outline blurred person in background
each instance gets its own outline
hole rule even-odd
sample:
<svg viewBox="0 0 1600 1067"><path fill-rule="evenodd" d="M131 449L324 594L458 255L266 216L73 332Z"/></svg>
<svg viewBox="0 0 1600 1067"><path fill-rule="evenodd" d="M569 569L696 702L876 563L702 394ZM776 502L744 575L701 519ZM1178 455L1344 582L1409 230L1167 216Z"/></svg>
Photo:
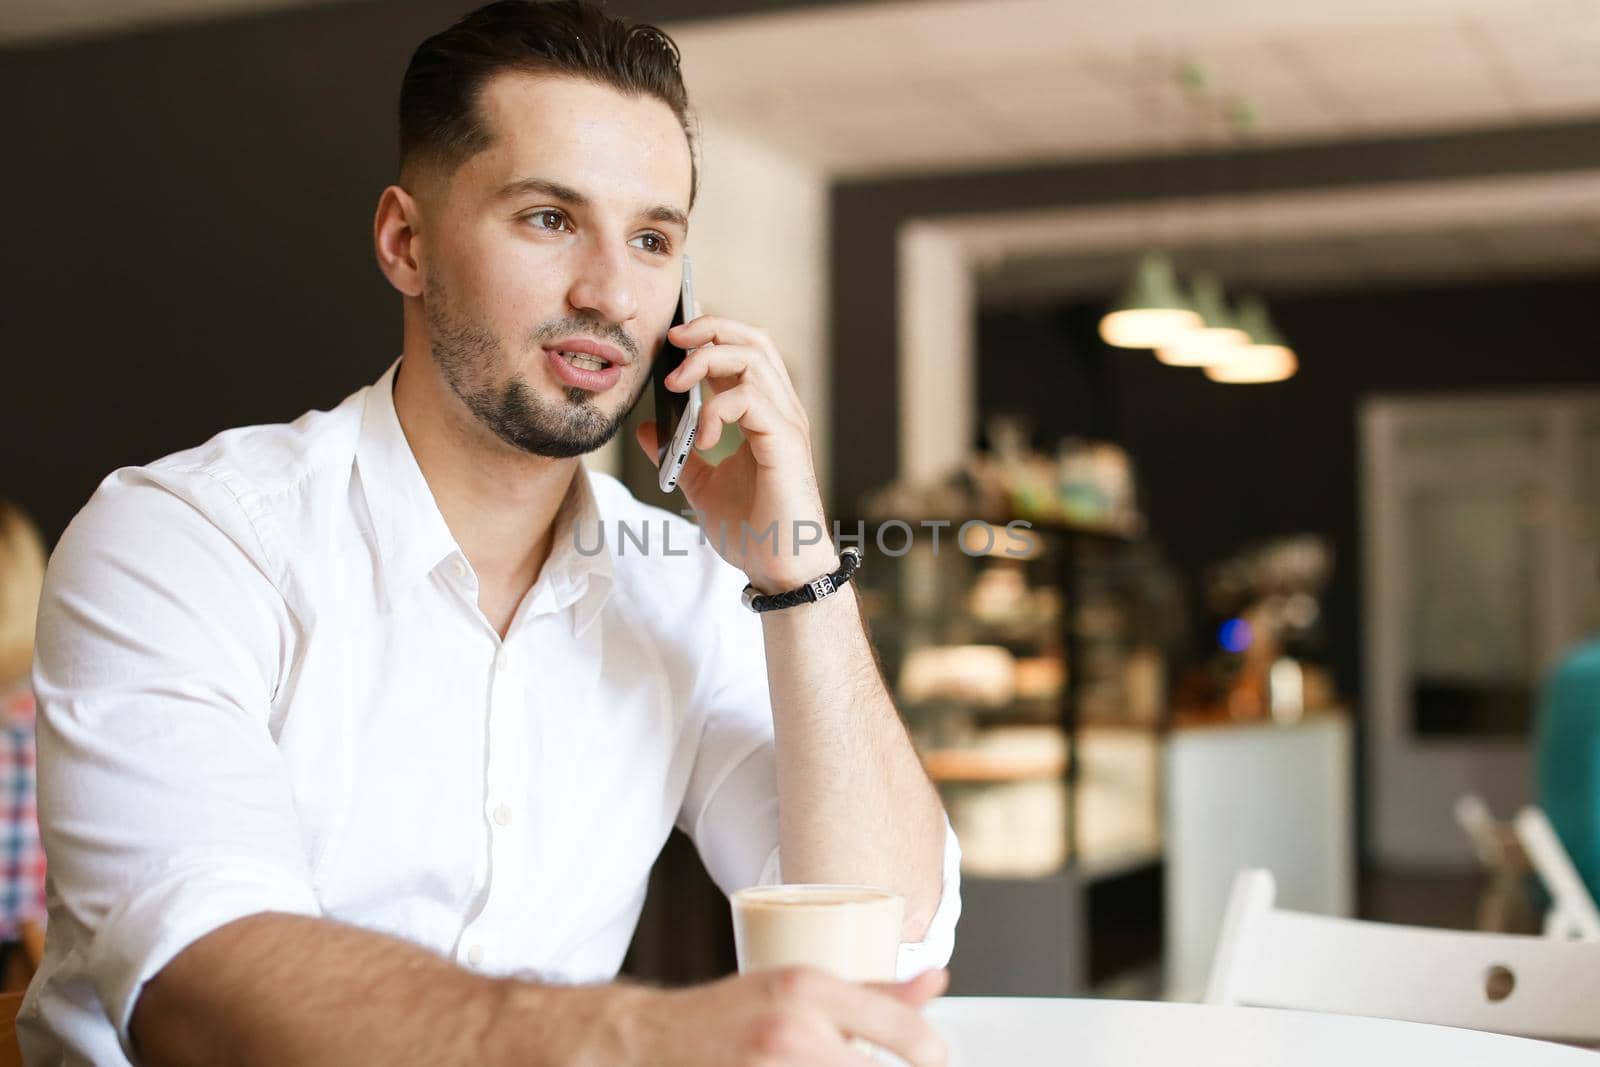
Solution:
<svg viewBox="0 0 1600 1067"><path fill-rule="evenodd" d="M676 46L656 28L628 25L585 3L501 1L471 13L417 48L400 88L400 179L380 194L373 230L378 266L402 299L403 351L376 383L291 424L233 429L192 450L109 475L60 539L45 579L33 680L39 703L40 821L51 865L50 939L17 1026L31 1063L691 1066L867 1064L846 1038L861 1037L921 1067L943 1063L944 1045L918 1009L943 989L959 906L959 848L875 664L853 590L756 615L740 594L789 592L842 566L830 539L804 545L787 531L803 520L825 530L806 416L770 337L734 319L703 315L670 331L687 356L667 387L709 386L695 444L711 449L726 424L741 428L741 448L716 465L693 453L679 484L708 531L779 528L783 548L709 536L580 462L616 434L645 389L677 304L697 165ZM824 881L885 886L906 898L896 982L856 985L810 970L774 970L666 992L614 981L640 913L651 866L674 825L690 835L719 887ZM654 548L624 553L618 541L622 522ZM644 423L635 444L655 459L655 424Z"/></svg>
<svg viewBox="0 0 1600 1067"><path fill-rule="evenodd" d="M4 835L0 843L0 973L8 987L19 983L12 980L24 922L43 923L44 916L45 855L41 847L36 812L35 776L34 697L28 678L34 651L35 626L47 555L36 527L19 507L0 499L0 834Z"/></svg>

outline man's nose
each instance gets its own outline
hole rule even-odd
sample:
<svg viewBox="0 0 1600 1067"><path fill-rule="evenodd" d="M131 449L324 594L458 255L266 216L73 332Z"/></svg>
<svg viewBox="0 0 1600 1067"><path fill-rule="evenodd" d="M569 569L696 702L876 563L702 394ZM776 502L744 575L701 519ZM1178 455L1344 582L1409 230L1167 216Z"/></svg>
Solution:
<svg viewBox="0 0 1600 1067"><path fill-rule="evenodd" d="M608 321L620 324L633 318L638 309L626 247L614 247L608 242L589 242L579 254L577 269L569 294L569 301L575 310L593 312Z"/></svg>

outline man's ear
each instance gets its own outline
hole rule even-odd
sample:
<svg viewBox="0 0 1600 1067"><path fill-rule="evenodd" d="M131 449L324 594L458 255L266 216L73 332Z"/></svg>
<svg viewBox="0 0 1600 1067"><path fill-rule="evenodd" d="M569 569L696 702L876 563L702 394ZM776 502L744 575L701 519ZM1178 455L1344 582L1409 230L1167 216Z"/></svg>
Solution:
<svg viewBox="0 0 1600 1067"><path fill-rule="evenodd" d="M400 185L390 185L383 190L378 203L374 221L374 247L380 269L393 286L403 295L417 297L423 292L423 272L421 264L421 214L419 202Z"/></svg>

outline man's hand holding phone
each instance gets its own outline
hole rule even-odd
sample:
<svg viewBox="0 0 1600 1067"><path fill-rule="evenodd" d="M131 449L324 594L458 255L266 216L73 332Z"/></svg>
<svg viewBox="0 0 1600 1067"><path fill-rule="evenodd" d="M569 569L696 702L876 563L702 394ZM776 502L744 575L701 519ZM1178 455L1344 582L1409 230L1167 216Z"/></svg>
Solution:
<svg viewBox="0 0 1600 1067"><path fill-rule="evenodd" d="M829 538L814 469L810 423L777 348L766 331L731 318L698 314L667 331L668 344L687 352L679 366L660 376L661 385L670 392L688 394L703 382L712 395L700 404L692 441L677 483L698 515L707 538L728 562L742 569L760 592L773 593L793 588L837 567L838 557ZM718 444L725 424L738 424L744 439L738 451L714 465L697 454ZM653 461L661 458L657 422L642 422L636 439ZM820 537L817 543L800 545L799 541Z"/></svg>

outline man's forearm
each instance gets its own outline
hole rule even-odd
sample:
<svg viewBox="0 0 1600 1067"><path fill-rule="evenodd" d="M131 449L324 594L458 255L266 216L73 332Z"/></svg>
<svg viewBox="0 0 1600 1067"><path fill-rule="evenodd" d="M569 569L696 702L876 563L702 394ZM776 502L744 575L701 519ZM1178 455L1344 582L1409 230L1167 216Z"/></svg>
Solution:
<svg viewBox="0 0 1600 1067"><path fill-rule="evenodd" d="M359 1064L410 1067L704 1067L710 1064L800 1067L844 1061L846 1035L873 1041L916 1067L933 1067L946 1061L943 1044L916 1012L945 986L937 974L901 985L864 987L793 968L777 968L682 989L660 990L624 983L569 987L476 976L414 944L342 924L294 915L265 913L226 925L190 945L146 985L134 1009L133 1030L141 1065L227 1067L347 1067Z"/></svg>
<svg viewBox="0 0 1600 1067"><path fill-rule="evenodd" d="M886 689L864 628L853 584L822 601L762 615L770 692L775 719L782 869L785 881L869 884L895 889L907 898L905 940L921 940L941 898L944 833L943 810Z"/></svg>
<svg viewBox="0 0 1600 1067"><path fill-rule="evenodd" d="M565 1065L584 1063L583 1045L601 1037L609 1000L639 992L621 987L558 988L476 975L417 945L355 927L316 918L266 912L231 923L190 945L146 985L136 1005L131 1028L143 1064L159 1067L250 1067L291 1063L303 1067L343 1067L356 1063L450 1067Z"/></svg>

